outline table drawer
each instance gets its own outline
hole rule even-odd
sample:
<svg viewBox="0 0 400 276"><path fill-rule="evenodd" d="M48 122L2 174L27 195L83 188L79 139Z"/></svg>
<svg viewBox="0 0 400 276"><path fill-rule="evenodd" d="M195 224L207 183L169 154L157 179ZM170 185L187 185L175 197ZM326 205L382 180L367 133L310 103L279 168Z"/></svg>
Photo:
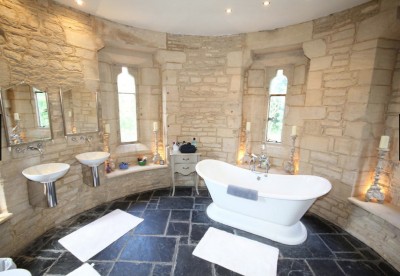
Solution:
<svg viewBox="0 0 400 276"><path fill-rule="evenodd" d="M196 164L176 164L175 167L175 172L179 173L183 175L188 175L193 172L195 172L195 168Z"/></svg>
<svg viewBox="0 0 400 276"><path fill-rule="evenodd" d="M176 155L178 156L174 156L176 165L177 164L184 164L197 163L197 156L195 155L190 155L186 156L182 155Z"/></svg>

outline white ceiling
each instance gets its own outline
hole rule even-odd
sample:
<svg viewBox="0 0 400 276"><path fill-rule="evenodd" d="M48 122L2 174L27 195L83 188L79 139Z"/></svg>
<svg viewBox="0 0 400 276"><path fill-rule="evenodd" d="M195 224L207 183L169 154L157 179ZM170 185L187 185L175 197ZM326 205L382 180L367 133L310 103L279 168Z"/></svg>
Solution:
<svg viewBox="0 0 400 276"><path fill-rule="evenodd" d="M144 0L84 0L84 5L78 6L74 0L55 0L55 1L80 10L90 14L116 22L145 29L176 34L199 35L225 35L270 30L307 21L325 16L370 1L368 0L270 0L271 4L263 7L263 0ZM227 8L233 9L231 14L224 13Z"/></svg>

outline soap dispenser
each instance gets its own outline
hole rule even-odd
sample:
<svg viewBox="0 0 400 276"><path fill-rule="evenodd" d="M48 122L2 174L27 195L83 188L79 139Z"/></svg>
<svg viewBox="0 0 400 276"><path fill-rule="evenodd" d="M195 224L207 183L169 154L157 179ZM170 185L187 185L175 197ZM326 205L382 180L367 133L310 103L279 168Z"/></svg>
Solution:
<svg viewBox="0 0 400 276"><path fill-rule="evenodd" d="M192 143L191 141L191 145L192 145L197 148L197 143L196 138L193 138Z"/></svg>

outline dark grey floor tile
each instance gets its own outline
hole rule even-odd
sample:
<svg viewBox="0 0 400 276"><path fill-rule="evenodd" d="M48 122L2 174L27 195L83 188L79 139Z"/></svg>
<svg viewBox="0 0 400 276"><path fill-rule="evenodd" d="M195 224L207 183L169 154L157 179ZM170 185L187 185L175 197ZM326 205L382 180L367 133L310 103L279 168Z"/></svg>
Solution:
<svg viewBox="0 0 400 276"><path fill-rule="evenodd" d="M170 265L163 265L155 264L154 267L152 276L170 276L171 274L172 266Z"/></svg>
<svg viewBox="0 0 400 276"><path fill-rule="evenodd" d="M157 203L148 203L146 210L153 210L157 209L158 205Z"/></svg>
<svg viewBox="0 0 400 276"><path fill-rule="evenodd" d="M129 201L133 202L137 201L137 199L139 196L139 194L133 194L131 195L130 195L126 197L125 196L125 201Z"/></svg>
<svg viewBox="0 0 400 276"><path fill-rule="evenodd" d="M204 211L193 210L192 213L192 223L212 223L212 221L208 216L206 212Z"/></svg>
<svg viewBox="0 0 400 276"><path fill-rule="evenodd" d="M112 276L126 276L130 275L139 276L146 276L151 275L152 264L143 263L137 264L138 263L124 262L118 261L120 262L116 262L109 275Z"/></svg>
<svg viewBox="0 0 400 276"><path fill-rule="evenodd" d="M77 217L73 223L71 223L70 227L79 228L84 226L92 222L98 218L99 217L95 215L91 215L83 214L78 217Z"/></svg>
<svg viewBox="0 0 400 276"><path fill-rule="evenodd" d="M189 243L189 237L182 237L182 235L179 239L179 244L183 244L188 245Z"/></svg>
<svg viewBox="0 0 400 276"><path fill-rule="evenodd" d="M53 259L57 259L62 255L64 251L45 250L40 250L42 251L37 252L36 256L40 258Z"/></svg>
<svg viewBox="0 0 400 276"><path fill-rule="evenodd" d="M149 201L151 199L153 192L154 191L148 191L150 192L146 192L140 193L140 194L137 200L138 201Z"/></svg>
<svg viewBox="0 0 400 276"><path fill-rule="evenodd" d="M176 210L183 209L192 209L194 204L194 198L190 197L160 197L159 205L159 209L178 209Z"/></svg>
<svg viewBox="0 0 400 276"><path fill-rule="evenodd" d="M348 240L355 248L360 249L365 248L369 248L366 244L354 237L349 234L347 235L345 235L346 240Z"/></svg>
<svg viewBox="0 0 400 276"><path fill-rule="evenodd" d="M301 221L305 226L310 233L336 233L335 229L327 224L321 221L318 217L307 214L302 217Z"/></svg>
<svg viewBox="0 0 400 276"><path fill-rule="evenodd" d="M171 189L167 188L169 189L163 189L155 190L153 193L153 197L151 198L154 198L162 196L167 196L171 195Z"/></svg>
<svg viewBox="0 0 400 276"><path fill-rule="evenodd" d="M199 190L198 188L199 194L195 193L195 196L198 197L210 197L210 195L207 189L203 189L199 188Z"/></svg>
<svg viewBox="0 0 400 276"><path fill-rule="evenodd" d="M341 259L341 260L345 259L350 260L364 260L365 258L366 257L357 252L334 252L334 256L335 255L337 259Z"/></svg>
<svg viewBox="0 0 400 276"><path fill-rule="evenodd" d="M382 261L378 264L378 266L382 272L383 271L386 276L400 276L400 272L398 271L392 266L386 262Z"/></svg>
<svg viewBox="0 0 400 276"><path fill-rule="evenodd" d="M125 247L120 256L120 260L138 261L161 262L171 262L174 254L176 242L177 242L176 238L168 237L141 236L140 236L133 236L127 243Z"/></svg>
<svg viewBox="0 0 400 276"><path fill-rule="evenodd" d="M175 221L185 221L189 222L191 213L191 211L185 210L172 210L170 220Z"/></svg>
<svg viewBox="0 0 400 276"><path fill-rule="evenodd" d="M193 243L198 243L204 235L207 230L208 230L209 226L210 225L204 224L192 224L192 227L190 235L190 242Z"/></svg>
<svg viewBox="0 0 400 276"><path fill-rule="evenodd" d="M211 198L209 197L195 197L195 204L203 204L208 205L212 203L213 202Z"/></svg>
<svg viewBox="0 0 400 276"><path fill-rule="evenodd" d="M15 258L14 261L17 267L20 268L28 270L34 276L36 276L43 275L49 268L54 262L54 260L43 259L35 258Z"/></svg>
<svg viewBox="0 0 400 276"><path fill-rule="evenodd" d="M304 243L297 245L290 246L290 245L277 244L277 248L278 247L283 257L288 258L331 258L335 256L317 235L309 235Z"/></svg>
<svg viewBox="0 0 400 276"><path fill-rule="evenodd" d="M318 236L320 236L322 240L326 243L331 250L337 252L352 252L356 251L354 247L349 243L343 235L331 234L322 234Z"/></svg>
<svg viewBox="0 0 400 276"><path fill-rule="evenodd" d="M115 261L118 257L122 249L123 249L127 242L130 237L130 236L126 234L97 254L90 259L93 260L101 260L110 261L114 260Z"/></svg>
<svg viewBox="0 0 400 276"><path fill-rule="evenodd" d="M169 210L146 210L143 214L142 218L143 216L144 221L139 224L134 231L134 234L158 235L163 235L165 231L167 224L170 212Z"/></svg>
<svg viewBox="0 0 400 276"><path fill-rule="evenodd" d="M71 272L82 265L83 263L73 255L69 252L65 252L54 264L47 273L52 274L63 274L63 275L67 274Z"/></svg>
<svg viewBox="0 0 400 276"><path fill-rule="evenodd" d="M304 260L284 259L278 259L278 263L277 274L279 276L313 276L308 266Z"/></svg>
<svg viewBox="0 0 400 276"><path fill-rule="evenodd" d="M215 275L218 276L239 276L242 275L235 272L221 266L214 264L215 271Z"/></svg>
<svg viewBox="0 0 400 276"><path fill-rule="evenodd" d="M188 236L189 232L189 223L177 222L170 222L168 226L167 233L167 235L178 236Z"/></svg>
<svg viewBox="0 0 400 276"><path fill-rule="evenodd" d="M315 276L336 276L345 275L343 272L336 263L335 261L331 260L307 260L307 262L311 268L311 269L314 273Z"/></svg>
<svg viewBox="0 0 400 276"><path fill-rule="evenodd" d="M377 276L382 275L382 272L374 263L366 261L337 261L338 264L345 273L350 276Z"/></svg>
<svg viewBox="0 0 400 276"><path fill-rule="evenodd" d="M194 206L194 210L202 211L206 211L208 206L209 205L201 204L195 204Z"/></svg>
<svg viewBox="0 0 400 276"><path fill-rule="evenodd" d="M193 249L194 251L195 246L185 245L180 245L178 250L177 261L174 273L174 276L201 276L212 275L212 270L211 263L192 255Z"/></svg>
<svg viewBox="0 0 400 276"><path fill-rule="evenodd" d="M114 264L114 262L106 262L90 261L90 264L94 264L94 268L100 275L104 276L108 275L112 268ZM82 276L84 276L83 274Z"/></svg>
<svg viewBox="0 0 400 276"><path fill-rule="evenodd" d="M132 203L128 201L118 201L113 203L112 203L109 208L108 210L114 210L119 209L123 211L126 211L130 205Z"/></svg>
<svg viewBox="0 0 400 276"><path fill-rule="evenodd" d="M130 213L133 212L143 211L145 210L147 206L147 202L135 202L137 203L132 203L128 208L126 211Z"/></svg>
<svg viewBox="0 0 400 276"><path fill-rule="evenodd" d="M366 257L364 258L367 260L379 260L381 257L373 250L369 248L364 248L366 249L361 249L359 250L362 255Z"/></svg>
<svg viewBox="0 0 400 276"><path fill-rule="evenodd" d="M175 192L174 196L176 197L183 196L192 196L193 192L192 189L193 191L192 187L177 187L175 188Z"/></svg>

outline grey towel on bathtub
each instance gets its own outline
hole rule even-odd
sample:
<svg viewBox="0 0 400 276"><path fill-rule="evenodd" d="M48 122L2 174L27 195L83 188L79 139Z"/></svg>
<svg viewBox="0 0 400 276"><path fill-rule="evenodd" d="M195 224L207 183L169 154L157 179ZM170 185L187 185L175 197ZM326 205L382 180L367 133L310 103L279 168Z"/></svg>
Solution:
<svg viewBox="0 0 400 276"><path fill-rule="evenodd" d="M227 195L228 194L246 199L257 201L258 199L258 192L259 191L255 190L244 188L237 186L232 185L228 185L227 191Z"/></svg>

